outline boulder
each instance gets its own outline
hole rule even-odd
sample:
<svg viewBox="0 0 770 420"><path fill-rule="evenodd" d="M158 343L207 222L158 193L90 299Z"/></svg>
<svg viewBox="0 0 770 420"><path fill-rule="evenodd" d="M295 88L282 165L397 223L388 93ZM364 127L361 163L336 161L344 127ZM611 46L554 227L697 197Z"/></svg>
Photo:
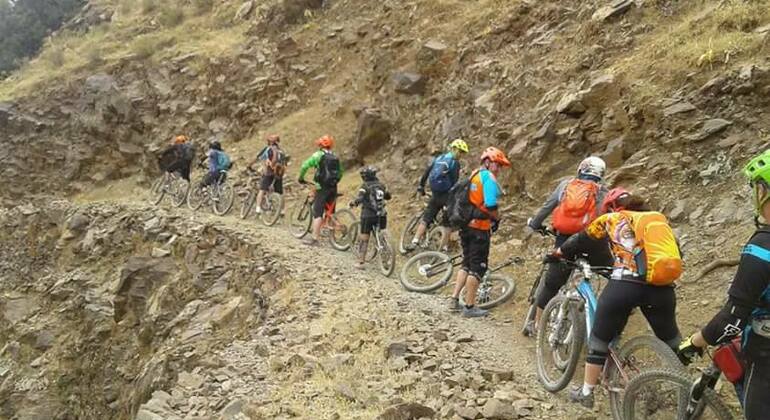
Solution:
<svg viewBox="0 0 770 420"><path fill-rule="evenodd" d="M579 117L581 115L586 112L586 106L582 102L582 96L578 93L568 93L560 100L556 107L556 111L560 113L575 117Z"/></svg>
<svg viewBox="0 0 770 420"><path fill-rule="evenodd" d="M625 143L623 137L612 140L608 143L605 149L599 156L603 158L609 167L618 167L622 165L624 161L625 147Z"/></svg>
<svg viewBox="0 0 770 420"><path fill-rule="evenodd" d="M693 142L699 142L707 139L710 137L723 131L728 127L733 124L732 122L724 119L717 118L715 119L711 119L704 122L699 132L696 133L690 136L690 140Z"/></svg>
<svg viewBox="0 0 770 420"><path fill-rule="evenodd" d="M500 420L517 419L518 415L514 407L510 402L493 398L488 400L481 409L481 413L485 419L496 419Z"/></svg>
<svg viewBox="0 0 770 420"><path fill-rule="evenodd" d="M291 24L297 23L301 21L305 18L305 14L307 10L313 10L322 8L325 0L283 0L280 6L285 22Z"/></svg>
<svg viewBox="0 0 770 420"><path fill-rule="evenodd" d="M665 116L669 116L684 113L690 112L696 110L696 107L688 101L680 101L666 107L663 112Z"/></svg>
<svg viewBox="0 0 770 420"><path fill-rule="evenodd" d="M384 116L381 110L374 108L364 108L357 116L357 126L355 143L356 147L357 155L361 157L371 154L390 142L392 127L391 121Z"/></svg>
<svg viewBox="0 0 770 420"><path fill-rule="evenodd" d="M424 418L433 418L436 414L434 409L415 402L407 402L387 407L375 420L408 420Z"/></svg>
<svg viewBox="0 0 770 420"><path fill-rule="evenodd" d="M442 63L446 56L448 48L445 44L436 40L430 40L423 44L418 52L416 58L417 64L421 72L427 73L434 69L438 64Z"/></svg>
<svg viewBox="0 0 770 420"><path fill-rule="evenodd" d="M240 20L245 20L249 18L254 8L254 0L248 0L241 5L235 15L235 19Z"/></svg>
<svg viewBox="0 0 770 420"><path fill-rule="evenodd" d="M132 312L139 318L144 312L146 303L154 289L160 286L162 282L177 271L176 264L169 258L131 257L121 270L119 282L114 300L114 313L115 321L119 322L128 312Z"/></svg>
<svg viewBox="0 0 770 420"><path fill-rule="evenodd" d="M395 92L409 94L423 94L425 91L427 82L427 78L421 74L409 72L396 72L392 77Z"/></svg>

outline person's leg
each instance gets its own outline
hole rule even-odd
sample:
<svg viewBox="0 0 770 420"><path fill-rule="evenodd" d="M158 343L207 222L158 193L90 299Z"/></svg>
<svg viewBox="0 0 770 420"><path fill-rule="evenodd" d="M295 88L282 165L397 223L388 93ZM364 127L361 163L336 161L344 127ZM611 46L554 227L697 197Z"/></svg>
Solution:
<svg viewBox="0 0 770 420"><path fill-rule="evenodd" d="M471 230L471 239L468 265L470 269L465 286L465 306L463 315L467 317L478 317L487 315L488 311L476 308L475 305L479 283L486 273L488 265L488 259L490 248L490 236L489 232L476 230Z"/></svg>
<svg viewBox="0 0 770 420"><path fill-rule="evenodd" d="M433 223L441 207L441 196L434 193L429 201L423 214L422 219L418 226L412 241L412 246L415 247L423 241L427 230Z"/></svg>
<svg viewBox="0 0 770 420"><path fill-rule="evenodd" d="M770 350L762 352L756 351L753 349L749 349L747 366L744 379L744 384L743 407L746 420L758 420L767 418L767 413L770 413L770 378ZM748 340L759 339L755 336L751 336Z"/></svg>
<svg viewBox="0 0 770 420"><path fill-rule="evenodd" d="M641 304L641 310L657 338L664 342L676 352L682 338L676 320L676 297L674 287L659 287L647 285L640 285L639 287L643 288L644 298Z"/></svg>
<svg viewBox="0 0 770 420"><path fill-rule="evenodd" d="M313 202L312 213L313 218L311 228L311 238L305 243L312 244L316 244L320 239L320 235L324 212L325 212L326 194L326 190L322 189L316 191Z"/></svg>
<svg viewBox="0 0 770 420"><path fill-rule="evenodd" d="M572 271L566 264L559 262L551 262L547 264L545 280L539 289L535 299L536 305L536 310L534 324L536 328L538 326L544 308L550 301L566 283ZM555 239L554 249L558 248L570 237L565 235L558 235Z"/></svg>
<svg viewBox="0 0 770 420"><path fill-rule="evenodd" d="M264 201L265 196L267 191L268 191L274 180L273 176L269 175L263 175L260 182L259 190L256 201L256 210L257 214L261 213L263 209Z"/></svg>
<svg viewBox="0 0 770 420"><path fill-rule="evenodd" d="M363 268L365 262L366 254L368 247L368 243L375 221L370 218L361 218L360 223L360 229L358 248L357 252L358 254L358 267Z"/></svg>
<svg viewBox="0 0 770 420"><path fill-rule="evenodd" d="M459 296L464 287L465 287L470 269L468 264L471 247L470 243L471 239L467 234L466 230L461 230L460 235L461 245L463 258L462 267L458 272L456 277L455 284L449 304L450 310L457 311L462 309L459 304Z"/></svg>

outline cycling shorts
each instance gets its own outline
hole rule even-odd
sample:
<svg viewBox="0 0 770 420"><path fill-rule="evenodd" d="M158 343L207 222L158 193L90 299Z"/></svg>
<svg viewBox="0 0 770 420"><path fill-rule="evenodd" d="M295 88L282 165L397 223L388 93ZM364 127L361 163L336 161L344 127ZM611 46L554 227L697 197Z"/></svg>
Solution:
<svg viewBox="0 0 770 420"><path fill-rule="evenodd" d="M770 401L767 397L770 393L770 350L764 345L758 345L762 338L752 334L749 338L749 342L746 349L747 366L743 383L744 397L743 403L745 418L748 420L754 420L765 419L770 411Z"/></svg>
<svg viewBox="0 0 770 420"><path fill-rule="evenodd" d="M461 245L463 253L463 260L462 267L468 274L473 276L480 280L484 275L488 268L488 260L490 249L490 243L491 239L490 232L467 227L465 227L460 232Z"/></svg>
<svg viewBox="0 0 770 420"><path fill-rule="evenodd" d="M441 211L446 205L448 200L449 192L434 192L431 197L423 214L422 221L428 226L432 225ZM445 211L441 220L436 221L440 224L438 225L446 227L449 226L448 219Z"/></svg>
<svg viewBox="0 0 770 420"><path fill-rule="evenodd" d="M380 229L387 229L387 216L372 216L370 217L362 217L360 223L360 234L370 234L373 230L375 226L379 226Z"/></svg>
<svg viewBox="0 0 770 420"><path fill-rule="evenodd" d="M282 177L278 177L273 174L263 175L261 179L260 186L260 191L269 191L271 186L272 186L275 193L279 194L283 194L283 188Z"/></svg>
<svg viewBox="0 0 770 420"><path fill-rule="evenodd" d="M335 205L337 196L337 191L336 187L328 189L324 188L316 191L314 199L312 208L313 218L322 218L324 214L326 205Z"/></svg>

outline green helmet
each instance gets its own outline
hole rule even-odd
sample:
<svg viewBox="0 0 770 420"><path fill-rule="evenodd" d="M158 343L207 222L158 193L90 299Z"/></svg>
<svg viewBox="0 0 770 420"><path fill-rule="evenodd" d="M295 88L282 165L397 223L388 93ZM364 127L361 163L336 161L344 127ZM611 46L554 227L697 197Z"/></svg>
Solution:
<svg viewBox="0 0 770 420"><path fill-rule="evenodd" d="M770 200L770 149L752 159L743 169L743 173L748 179L753 191L755 206L755 210L758 215L762 212L762 208L767 201Z"/></svg>

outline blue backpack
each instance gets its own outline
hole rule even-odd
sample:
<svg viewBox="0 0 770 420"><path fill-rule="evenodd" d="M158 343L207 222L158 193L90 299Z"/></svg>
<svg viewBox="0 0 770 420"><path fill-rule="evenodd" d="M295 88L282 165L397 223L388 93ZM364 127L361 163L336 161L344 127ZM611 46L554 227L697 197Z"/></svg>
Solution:
<svg viewBox="0 0 770 420"><path fill-rule="evenodd" d="M228 155L222 151L218 151L217 156L217 170L220 171L225 171L230 169L231 165L231 161Z"/></svg>
<svg viewBox="0 0 770 420"><path fill-rule="evenodd" d="M436 192L448 192L453 186L451 175L452 171L457 163L451 153L447 153L434 159L428 178L431 191Z"/></svg>

